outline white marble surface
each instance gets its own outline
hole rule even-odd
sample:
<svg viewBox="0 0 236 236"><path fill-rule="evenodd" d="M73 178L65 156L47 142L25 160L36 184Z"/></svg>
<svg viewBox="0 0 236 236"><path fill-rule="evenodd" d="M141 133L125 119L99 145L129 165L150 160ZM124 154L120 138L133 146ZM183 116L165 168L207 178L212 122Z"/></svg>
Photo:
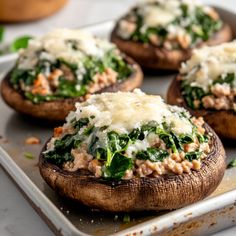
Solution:
<svg viewBox="0 0 236 236"><path fill-rule="evenodd" d="M135 0L70 0L66 7L56 14L43 20L34 22L14 25L6 25L6 40L10 41L17 36L22 34L37 35L43 34L53 28L60 27L71 27L75 28L80 26L116 18L122 14L129 6L136 2ZM41 219L25 199L5 172L0 167L0 235L3 236L49 236L54 234ZM208 0L207 2L225 7L236 12L236 4L235 0L216 1L212 0ZM236 227L234 227L215 234L217 236L232 236L236 235Z"/></svg>

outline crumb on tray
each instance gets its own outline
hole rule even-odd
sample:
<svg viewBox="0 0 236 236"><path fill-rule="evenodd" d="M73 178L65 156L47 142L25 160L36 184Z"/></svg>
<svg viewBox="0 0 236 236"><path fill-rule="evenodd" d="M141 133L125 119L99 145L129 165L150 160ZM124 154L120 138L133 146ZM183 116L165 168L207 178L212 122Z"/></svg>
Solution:
<svg viewBox="0 0 236 236"><path fill-rule="evenodd" d="M28 145L36 144L40 144L40 139L36 137L31 136L31 137L26 138L25 140L25 144L30 144Z"/></svg>

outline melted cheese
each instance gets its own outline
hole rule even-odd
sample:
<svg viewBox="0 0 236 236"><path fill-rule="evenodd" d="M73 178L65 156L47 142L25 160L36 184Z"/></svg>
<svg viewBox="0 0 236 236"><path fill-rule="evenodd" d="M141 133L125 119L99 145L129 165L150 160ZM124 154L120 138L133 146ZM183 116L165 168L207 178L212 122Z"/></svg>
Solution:
<svg viewBox="0 0 236 236"><path fill-rule="evenodd" d="M139 5L139 8L138 13L143 17L144 21L144 25L149 27L153 27L161 25L166 25L175 19L175 17L180 15L182 13L181 12L179 8L180 2L176 0L168 0L166 1L150 1L144 2ZM150 4L152 3L157 3L155 4Z"/></svg>
<svg viewBox="0 0 236 236"><path fill-rule="evenodd" d="M189 25L191 21L191 15L195 13L196 8L199 7L206 13L212 11L212 8L202 5L200 1L196 0L144 0L140 1L136 7L137 13L143 20L140 30L141 33L145 33L148 28L153 27L160 27L158 26L166 27L166 29L172 38L181 35L188 34L185 29L186 25ZM120 37L124 39L129 39L132 34L136 28L134 27L135 23L131 21L131 23L127 19L123 19L119 21L117 33ZM173 23L177 18L181 17L182 13L182 9L181 8L182 4L187 5L187 13L189 17L182 19L179 24ZM132 11L128 15L133 17L137 14Z"/></svg>
<svg viewBox="0 0 236 236"><path fill-rule="evenodd" d="M38 60L38 52L44 50L43 55L40 56L51 61L54 61L59 58L64 60L70 63L78 64L79 68L81 65L81 60L83 60L84 56L88 55L96 57L102 57L105 52L115 47L113 44L107 41L100 39L94 37L90 34L80 30L61 29L57 29L45 35L40 38L36 38L29 41L29 44L27 48L20 51L19 68L24 69L30 69L34 67ZM73 42L73 47L71 46ZM76 50L73 48L75 46Z"/></svg>
<svg viewBox="0 0 236 236"><path fill-rule="evenodd" d="M174 20L175 16L170 12L169 12L166 10L152 6L148 6L142 9L142 14L144 17L144 23L146 26L153 27L161 25L166 25L172 21Z"/></svg>
<svg viewBox="0 0 236 236"><path fill-rule="evenodd" d="M151 121L155 121L160 124L165 121L169 126L173 127L173 131L179 134L182 133L192 133L192 125L187 118L181 117L181 119L179 114L184 111L183 109L165 104L160 96L147 95L139 90L135 90L135 92L104 93L99 95L93 95L85 102L76 104L77 111L71 112L67 119L68 122L76 117L77 121L81 118L95 116L95 118L90 120L95 127L101 127L108 126L107 131L115 131L119 133L127 133L138 127Z"/></svg>
<svg viewBox="0 0 236 236"><path fill-rule="evenodd" d="M207 92L210 84L216 79L220 76L229 73L236 73L236 41L233 42L221 44L222 45L211 47L202 47L204 48L194 50L191 58L185 63L183 63L180 72L183 76L183 79L188 80L192 86L197 86L202 87Z"/></svg>

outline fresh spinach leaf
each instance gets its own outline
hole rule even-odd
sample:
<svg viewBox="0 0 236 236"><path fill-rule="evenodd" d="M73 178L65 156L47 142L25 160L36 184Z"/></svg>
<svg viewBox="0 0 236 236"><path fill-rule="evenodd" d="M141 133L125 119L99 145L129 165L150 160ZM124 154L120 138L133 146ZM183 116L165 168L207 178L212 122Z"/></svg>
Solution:
<svg viewBox="0 0 236 236"><path fill-rule="evenodd" d="M89 118L82 118L78 120L79 121L74 120L71 122L72 126L76 131L77 132L83 127L88 125L89 123Z"/></svg>
<svg viewBox="0 0 236 236"><path fill-rule="evenodd" d="M149 160L153 162L162 161L170 154L165 150L156 148L147 148L147 150L137 152L136 157L138 159L145 160Z"/></svg>
<svg viewBox="0 0 236 236"><path fill-rule="evenodd" d="M99 138L95 135L97 134L93 134L90 142L87 149L88 153L92 155L92 156L96 156L96 150L100 147L98 142L99 140Z"/></svg>
<svg viewBox="0 0 236 236"><path fill-rule="evenodd" d="M107 159L107 150L103 148L99 147L96 149L96 159L101 160L102 160L106 161Z"/></svg>
<svg viewBox="0 0 236 236"><path fill-rule="evenodd" d="M227 167L228 168L236 167L236 158L230 162Z"/></svg>
<svg viewBox="0 0 236 236"><path fill-rule="evenodd" d="M144 139L144 135L142 131L140 130L142 129L137 128L135 129L132 130L134 131L130 132L129 137L131 141L135 142L137 140L143 140Z"/></svg>
<svg viewBox="0 0 236 236"><path fill-rule="evenodd" d="M190 108L195 109L194 103L194 100L198 100L201 101L203 97L207 95L202 88L198 87L195 87L188 84L185 84L183 81L182 86L182 92L185 99L185 100Z"/></svg>
<svg viewBox="0 0 236 236"><path fill-rule="evenodd" d="M10 51L15 52L16 52L20 49L22 48L26 48L28 45L29 40L33 38L30 36L22 36L14 40L10 46Z"/></svg>
<svg viewBox="0 0 236 236"><path fill-rule="evenodd" d="M119 135L119 134L113 131L112 131L107 134L108 139L108 143L109 149L110 149L112 153L114 153L118 151L120 152L126 150L127 147L130 141L129 136L125 134L123 134Z"/></svg>
<svg viewBox="0 0 236 236"><path fill-rule="evenodd" d="M192 151L194 152L190 152L186 153L185 158L186 159L191 162L191 161L196 160L198 160L200 157L202 153L203 152L196 151Z"/></svg>
<svg viewBox="0 0 236 236"><path fill-rule="evenodd" d="M104 176L105 178L114 179L121 179L124 175L126 170L128 170L132 168L133 167L133 163L132 159L125 156L119 153L116 153L112 159L112 160L109 166L107 166L104 172Z"/></svg>
<svg viewBox="0 0 236 236"><path fill-rule="evenodd" d="M3 26L0 25L0 41L1 43L4 37L4 31L5 31Z"/></svg>
<svg viewBox="0 0 236 236"><path fill-rule="evenodd" d="M198 139L199 143L204 143L208 142L209 139L207 135L203 135L198 133L196 135Z"/></svg>
<svg viewBox="0 0 236 236"><path fill-rule="evenodd" d="M188 144L194 142L194 140L192 136L187 134L183 134L181 135L180 136L180 142L183 144Z"/></svg>
<svg viewBox="0 0 236 236"><path fill-rule="evenodd" d="M66 162L69 161L73 161L74 159L70 152L57 152L56 150L52 150L54 151L51 151L44 153L44 157L47 161L57 165L61 165Z"/></svg>
<svg viewBox="0 0 236 236"><path fill-rule="evenodd" d="M141 127L141 129L142 133L147 132L148 134L153 132L154 133L155 133L158 125L156 121L151 121Z"/></svg>
<svg viewBox="0 0 236 236"><path fill-rule="evenodd" d="M174 133L172 132L169 134L171 134L173 141L174 139L175 146L177 149L178 150L183 150L182 144L182 140Z"/></svg>
<svg viewBox="0 0 236 236"><path fill-rule="evenodd" d="M35 73L31 70L24 70L16 68L14 68L12 73L11 74L10 82L14 85L18 85L22 79L26 85L32 85L34 80L35 80Z"/></svg>
<svg viewBox="0 0 236 236"><path fill-rule="evenodd" d="M235 78L235 74L233 73L228 73L225 77L221 76L223 75L219 76L219 78L213 81L213 85L218 83L221 84L226 83L231 85L232 87Z"/></svg>
<svg viewBox="0 0 236 236"><path fill-rule="evenodd" d="M87 91L85 87L83 86L81 86L80 90L77 90L76 85L77 85L76 81L69 81L64 78L61 78L59 84L59 85L55 93L55 96L60 97L68 98L73 97L79 97L85 95Z"/></svg>
<svg viewBox="0 0 236 236"><path fill-rule="evenodd" d="M60 65L64 64L65 65L73 71L77 70L78 68L77 64L68 62L61 58L57 60L59 61L56 63L60 64L57 66L60 67Z"/></svg>
<svg viewBox="0 0 236 236"><path fill-rule="evenodd" d="M84 129L86 130L83 131L83 135L86 135L87 136L91 134L94 130L94 126L90 126Z"/></svg>
<svg viewBox="0 0 236 236"><path fill-rule="evenodd" d="M165 142L167 148L171 148L174 153L176 153L178 151L174 140L171 134L167 132L160 128L158 128L157 131L156 131L160 138L161 139Z"/></svg>

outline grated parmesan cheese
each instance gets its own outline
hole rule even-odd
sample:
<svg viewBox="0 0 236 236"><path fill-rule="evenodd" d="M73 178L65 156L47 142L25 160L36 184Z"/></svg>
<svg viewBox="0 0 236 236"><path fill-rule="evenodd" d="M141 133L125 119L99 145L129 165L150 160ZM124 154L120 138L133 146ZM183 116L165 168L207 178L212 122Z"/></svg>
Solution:
<svg viewBox="0 0 236 236"><path fill-rule="evenodd" d="M113 44L105 40L99 39L94 37L90 34L86 32L80 30L62 29L56 29L41 37L32 39L30 40L27 48L20 51L19 56L20 56L19 60L18 65L20 69L30 69L34 67L38 61L38 58L45 59L53 62L57 59L62 59L70 63L77 64L80 69L81 65L81 62L86 54L87 55L101 58L104 54L104 53L111 49L115 47ZM42 55L38 55L38 53L43 50ZM72 42L76 50L71 46Z"/></svg>
<svg viewBox="0 0 236 236"><path fill-rule="evenodd" d="M67 124L73 119L79 120L80 118L84 118L94 116L95 118L91 120L91 124L98 128L107 126L106 132L113 131L120 133L128 133L134 129L139 127L151 121L155 121L160 124L165 122L172 127L173 131L179 134L186 133L190 134L192 131L192 125L188 119L180 115L182 112L186 113L186 111L182 108L167 105L160 96L148 95L136 89L134 92L105 93L97 95L93 95L85 102L76 104L76 111L71 112L67 118Z"/></svg>

